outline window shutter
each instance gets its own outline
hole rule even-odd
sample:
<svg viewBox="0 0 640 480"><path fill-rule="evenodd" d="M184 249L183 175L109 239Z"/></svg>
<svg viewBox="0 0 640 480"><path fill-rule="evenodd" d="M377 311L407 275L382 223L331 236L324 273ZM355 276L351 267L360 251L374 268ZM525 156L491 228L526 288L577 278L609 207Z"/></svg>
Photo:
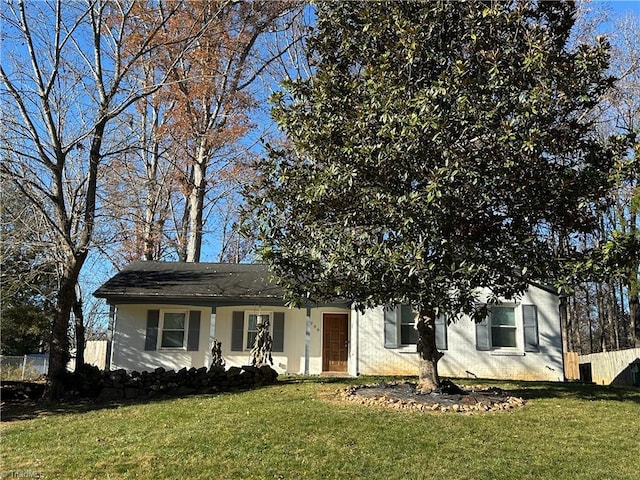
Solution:
<svg viewBox="0 0 640 480"><path fill-rule="evenodd" d="M539 339L538 328L537 309L535 305L523 305L524 341L525 352L539 352Z"/></svg>
<svg viewBox="0 0 640 480"><path fill-rule="evenodd" d="M159 324L159 310L148 310L147 313L146 331L145 344L144 351L153 351L157 349L158 330Z"/></svg>
<svg viewBox="0 0 640 480"><path fill-rule="evenodd" d="M491 346L490 341L490 323L487 317L480 322L481 323L476 323L476 349L478 350L485 351L490 350Z"/></svg>
<svg viewBox="0 0 640 480"><path fill-rule="evenodd" d="M194 311L190 311L189 314L188 328L187 347L187 351L199 351L199 346L200 328L201 312L198 310Z"/></svg>
<svg viewBox="0 0 640 480"><path fill-rule="evenodd" d="M435 320L435 325L436 347L439 350L447 350L448 346L447 331L447 323L445 317L442 315L438 315Z"/></svg>
<svg viewBox="0 0 640 480"><path fill-rule="evenodd" d="M383 308L384 318L384 348L398 348L398 317L399 307L391 306L386 306Z"/></svg>
<svg viewBox="0 0 640 480"><path fill-rule="evenodd" d="M273 337L272 350L275 352L284 352L284 319L285 315L284 312L274 312L273 319Z"/></svg>
<svg viewBox="0 0 640 480"><path fill-rule="evenodd" d="M243 351L244 313L243 311L234 311L232 314L232 324L231 347L231 351Z"/></svg>

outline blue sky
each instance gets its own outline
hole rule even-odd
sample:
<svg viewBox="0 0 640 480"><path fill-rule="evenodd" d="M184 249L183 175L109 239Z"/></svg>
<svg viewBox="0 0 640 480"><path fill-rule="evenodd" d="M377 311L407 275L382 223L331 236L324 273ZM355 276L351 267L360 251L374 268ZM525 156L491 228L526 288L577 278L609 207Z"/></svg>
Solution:
<svg viewBox="0 0 640 480"><path fill-rule="evenodd" d="M598 3L603 3L610 4L612 8L617 15L622 14L626 12L634 12L639 15L640 11L640 0L622 0L620 1L603 1Z"/></svg>

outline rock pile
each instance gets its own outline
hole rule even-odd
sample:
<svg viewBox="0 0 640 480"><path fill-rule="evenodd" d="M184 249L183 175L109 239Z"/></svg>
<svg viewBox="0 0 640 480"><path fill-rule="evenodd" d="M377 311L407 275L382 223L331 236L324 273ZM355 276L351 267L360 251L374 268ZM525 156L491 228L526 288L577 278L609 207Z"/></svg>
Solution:
<svg viewBox="0 0 640 480"><path fill-rule="evenodd" d="M68 396L75 397L94 398L98 401L105 402L149 397L170 396L183 396L193 394L204 394L231 391L246 390L275 383L278 375L270 366L255 367L243 366L226 369L220 367L208 369L204 367L197 369L166 370L160 367L151 372L143 372L120 370L103 372L93 367L87 367L77 374L69 374L65 383Z"/></svg>
<svg viewBox="0 0 640 480"><path fill-rule="evenodd" d="M503 392L485 391L474 391L460 395L440 395L418 394L412 393L409 383L399 384L371 385L351 386L339 391L339 395L346 400L369 406L376 406L401 410L432 412L452 412L469 414L510 410L524 406L526 402L521 398L507 395Z"/></svg>

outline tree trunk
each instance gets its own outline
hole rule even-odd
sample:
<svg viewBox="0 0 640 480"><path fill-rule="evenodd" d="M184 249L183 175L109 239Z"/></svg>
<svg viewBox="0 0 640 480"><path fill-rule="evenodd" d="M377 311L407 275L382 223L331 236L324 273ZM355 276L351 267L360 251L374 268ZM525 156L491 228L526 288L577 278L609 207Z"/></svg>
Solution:
<svg viewBox="0 0 640 480"><path fill-rule="evenodd" d="M64 392L64 377L66 373L66 368L70 357L69 352L68 332L69 320L75 297L75 281L64 277L61 282L57 298L57 302L53 321L49 351L48 383L44 395L44 400L49 400L60 398Z"/></svg>
<svg viewBox="0 0 640 480"><path fill-rule="evenodd" d="M200 262L201 252L203 228L203 219L204 201L206 193L206 173L207 163L205 146L203 144L199 150L197 159L194 165L193 188L188 199L189 205L189 229L187 241L186 262Z"/></svg>
<svg viewBox="0 0 640 480"><path fill-rule="evenodd" d="M568 305L567 298L563 296L559 300L559 316L561 329L562 339L562 344L563 352L565 353L573 350L571 320L573 316L568 315Z"/></svg>
<svg viewBox="0 0 640 480"><path fill-rule="evenodd" d="M630 325L630 329L632 337L632 342L636 348L640 348L640 302L638 288L636 287L634 288L629 288L629 305Z"/></svg>
<svg viewBox="0 0 640 480"><path fill-rule="evenodd" d="M620 340L620 311L616 295L616 285L612 279L609 283L609 290L611 306L610 316L613 330L613 334L614 350L620 350L621 343Z"/></svg>
<svg viewBox="0 0 640 480"><path fill-rule="evenodd" d="M181 262L187 262L187 246L189 234L190 202L191 193L187 192L184 196L184 207L180 221L179 230L177 241L176 249L178 256L178 260ZM193 188L194 168L192 164L189 168L187 181L190 188Z"/></svg>
<svg viewBox="0 0 640 480"><path fill-rule="evenodd" d="M618 291L616 294L618 297L618 301L620 304L620 313L622 316L622 323L620 326L620 330L622 334L623 342L622 348L633 348L633 341L630 328L631 326L631 312L629 312L629 321L627 321L625 317L628 311L625 308L625 304L624 283L621 279L618 282Z"/></svg>
<svg viewBox="0 0 640 480"><path fill-rule="evenodd" d="M143 258L147 261L157 260L154 257L156 237L154 229L155 211L157 203L154 199L159 195L157 181L157 158L154 151L152 159L146 166L146 179L144 216L142 232Z"/></svg>
<svg viewBox="0 0 640 480"><path fill-rule="evenodd" d="M602 291L600 283L596 283L596 299L598 314L598 320L599 336L598 340L599 346L599 352L608 352L607 337L607 333L606 314Z"/></svg>
<svg viewBox="0 0 640 480"><path fill-rule="evenodd" d="M435 322L435 312L428 310L420 313L420 317L417 324L417 329L419 334L419 338L417 344L417 351L419 355L419 380L417 388L420 392L427 393L436 390L440 387L440 381L437 364L443 354L437 350L436 345Z"/></svg>
<svg viewBox="0 0 640 480"><path fill-rule="evenodd" d="M630 269L627 277L627 281L629 304L629 318L630 316L629 328L632 337L631 342L635 347L640 348L640 279L637 272L640 267L640 256L636 247L636 252L630 260L631 269ZM638 234L637 230L635 226L637 217L634 213L630 220L632 231L636 233L636 239Z"/></svg>
<svg viewBox="0 0 640 480"><path fill-rule="evenodd" d="M73 308L75 328L76 348L75 372L81 371L85 363L84 356L86 343L85 338L85 330L83 313L82 300L79 294L79 285L77 288L77 292L74 298Z"/></svg>
<svg viewBox="0 0 640 480"><path fill-rule="evenodd" d="M576 310L576 316L574 322L574 335L573 339L574 347L571 351L576 352L582 354L584 350L583 345L583 340L581 332L581 325L580 318ZM587 322L588 324L588 317Z"/></svg>

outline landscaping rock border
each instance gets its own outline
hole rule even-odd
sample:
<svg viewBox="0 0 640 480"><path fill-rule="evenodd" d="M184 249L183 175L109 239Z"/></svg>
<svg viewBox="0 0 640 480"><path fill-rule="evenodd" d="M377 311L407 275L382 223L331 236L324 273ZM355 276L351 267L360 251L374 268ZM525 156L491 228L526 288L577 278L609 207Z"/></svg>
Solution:
<svg viewBox="0 0 640 480"><path fill-rule="evenodd" d="M416 391L415 384L408 382L393 382L395 383L369 384L349 387L339 390L339 396L346 401L353 402L368 406L375 406L400 410L428 412L450 412L468 414L508 411L525 406L525 400L519 397L511 396L499 389L484 389L480 387L472 387L469 391L462 394L423 394Z"/></svg>

